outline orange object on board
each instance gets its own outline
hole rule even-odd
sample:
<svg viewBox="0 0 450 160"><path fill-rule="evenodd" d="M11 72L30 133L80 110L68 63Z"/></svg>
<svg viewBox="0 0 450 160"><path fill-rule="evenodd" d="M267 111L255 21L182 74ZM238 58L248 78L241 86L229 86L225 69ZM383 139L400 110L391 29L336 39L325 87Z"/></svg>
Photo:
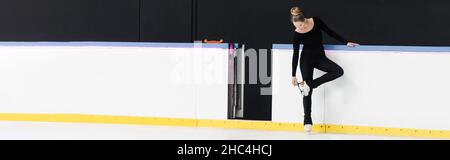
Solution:
<svg viewBox="0 0 450 160"><path fill-rule="evenodd" d="M217 40L212 40L204 39L204 41L202 42L207 43L223 43L223 39Z"/></svg>

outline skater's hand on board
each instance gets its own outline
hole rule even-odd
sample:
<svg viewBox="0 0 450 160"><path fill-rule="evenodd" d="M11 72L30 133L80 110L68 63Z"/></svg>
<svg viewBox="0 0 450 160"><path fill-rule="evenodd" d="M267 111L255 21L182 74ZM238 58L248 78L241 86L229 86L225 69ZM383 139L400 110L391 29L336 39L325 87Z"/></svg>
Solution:
<svg viewBox="0 0 450 160"><path fill-rule="evenodd" d="M355 47L360 45L358 43L348 42L347 45L349 47Z"/></svg>
<svg viewBox="0 0 450 160"><path fill-rule="evenodd" d="M292 77L292 81L291 82L293 86L295 86L299 83L298 82L296 77Z"/></svg>

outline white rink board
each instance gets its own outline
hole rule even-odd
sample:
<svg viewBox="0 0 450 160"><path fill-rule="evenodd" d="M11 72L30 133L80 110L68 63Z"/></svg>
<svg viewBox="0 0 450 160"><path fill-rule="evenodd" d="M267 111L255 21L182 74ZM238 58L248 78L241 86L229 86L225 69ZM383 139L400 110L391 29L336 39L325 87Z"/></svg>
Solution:
<svg viewBox="0 0 450 160"><path fill-rule="evenodd" d="M325 124L371 126L403 128L450 130L450 121L448 117L450 113L450 104L448 91L450 90L450 52L438 52L388 51L350 50L325 50L328 57L344 69L344 75L338 79L320 86L325 92L315 96L323 96L323 98L317 98L313 103L313 112L318 117L322 114ZM294 108L302 107L297 97L299 94L289 85L292 59L292 49L273 49L274 64L280 64L279 69L274 68L274 79L273 90L279 90L273 97L273 113L274 121L292 121ZM324 108L323 113L318 113L316 108ZM283 83L274 80L279 78ZM314 120L320 123L321 118ZM302 110L295 114L303 114ZM302 122L301 118L296 122Z"/></svg>
<svg viewBox="0 0 450 160"><path fill-rule="evenodd" d="M0 113L59 113L138 116L182 118L217 119L227 119L227 98L228 48L214 48L149 47L104 46L64 46L64 42L59 45L42 45L16 46L0 45L0 107Z"/></svg>

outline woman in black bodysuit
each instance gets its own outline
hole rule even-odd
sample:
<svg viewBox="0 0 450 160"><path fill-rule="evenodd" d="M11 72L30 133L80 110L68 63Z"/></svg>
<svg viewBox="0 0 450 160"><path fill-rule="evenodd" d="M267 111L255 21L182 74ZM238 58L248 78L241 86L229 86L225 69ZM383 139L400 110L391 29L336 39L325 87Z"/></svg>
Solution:
<svg viewBox="0 0 450 160"><path fill-rule="evenodd" d="M312 128L311 107L311 97L313 89L316 88L322 84L333 80L343 75L344 71L341 67L326 57L322 41L322 31L325 31L329 35L334 38L350 47L354 47L360 44L350 42L329 28L320 18L316 17L306 18L299 7L291 7L292 22L296 29L293 33L293 48L292 71L292 85L299 86L303 94L304 120L304 125L305 131L310 132ZM301 42L303 45L300 61L300 70L302 75L303 81L298 83L296 76L296 69L298 64L299 52L299 46ZM313 69L315 68L319 69L327 73L320 77L313 80Z"/></svg>

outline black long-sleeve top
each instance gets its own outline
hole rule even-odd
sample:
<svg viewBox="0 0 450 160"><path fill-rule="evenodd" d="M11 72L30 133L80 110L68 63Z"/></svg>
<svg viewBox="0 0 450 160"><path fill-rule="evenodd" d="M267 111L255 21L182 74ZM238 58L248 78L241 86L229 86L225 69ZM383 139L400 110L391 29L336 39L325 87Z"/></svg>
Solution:
<svg viewBox="0 0 450 160"><path fill-rule="evenodd" d="M316 17L312 17L314 22L314 26L313 27L309 32L303 33L299 33L295 31L294 30L293 39L293 49L292 70L292 76L296 76L296 69L298 64L299 54L299 48L301 42L303 45L303 49L309 48L314 49L319 49L323 50L322 35L322 30L326 32L329 35L339 41L346 44L349 41L338 34L327 26L320 18Z"/></svg>

